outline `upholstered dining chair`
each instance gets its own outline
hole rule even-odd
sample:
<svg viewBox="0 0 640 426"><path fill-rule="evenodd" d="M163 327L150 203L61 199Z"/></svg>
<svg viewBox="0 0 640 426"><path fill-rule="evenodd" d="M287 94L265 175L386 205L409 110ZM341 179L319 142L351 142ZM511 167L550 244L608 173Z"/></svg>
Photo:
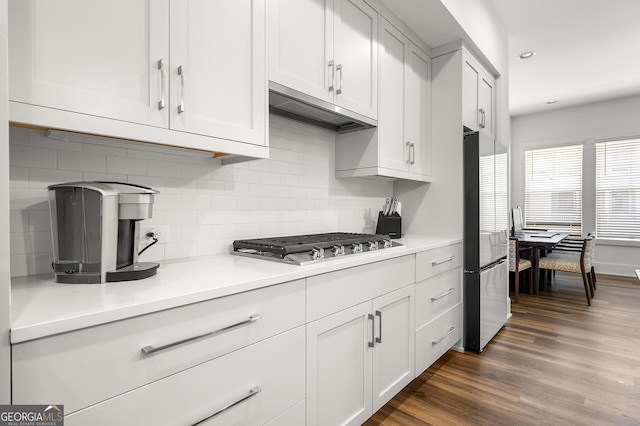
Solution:
<svg viewBox="0 0 640 426"><path fill-rule="evenodd" d="M513 280L514 284L515 303L518 303L519 295L520 273L526 270L529 270L529 276L528 280L529 286L529 294L533 295L532 278L532 262L528 259L524 259L520 257L521 251L517 238L511 237L509 239L509 267L510 275L514 276ZM526 249L530 251L530 248Z"/></svg>
<svg viewBox="0 0 640 426"><path fill-rule="evenodd" d="M538 263L538 268L544 270L560 271L577 273L581 274L588 304L591 305L591 299L594 295L594 285L592 282L591 273L592 263L593 238L588 237L583 240L579 256L575 255L549 255L540 259Z"/></svg>
<svg viewBox="0 0 640 426"><path fill-rule="evenodd" d="M564 257L568 256L580 257L583 243L583 238L571 236L558 243L547 256L554 257ZM592 290L595 291L596 287L595 258L596 232L594 231L588 233L588 237L593 239L588 255L588 263L591 269L587 269L586 273L591 275Z"/></svg>

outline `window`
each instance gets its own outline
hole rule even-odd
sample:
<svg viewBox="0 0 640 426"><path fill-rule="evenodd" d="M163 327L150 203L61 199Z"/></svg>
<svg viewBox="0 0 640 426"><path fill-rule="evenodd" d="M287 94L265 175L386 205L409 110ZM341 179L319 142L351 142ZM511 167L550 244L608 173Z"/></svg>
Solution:
<svg viewBox="0 0 640 426"><path fill-rule="evenodd" d="M547 229L551 231L561 231L580 234L582 230L582 145L575 145L552 148L529 150L525 150L525 228Z"/></svg>
<svg viewBox="0 0 640 426"><path fill-rule="evenodd" d="M596 229L598 238L605 238L629 240L640 240L640 139L600 142L596 143Z"/></svg>

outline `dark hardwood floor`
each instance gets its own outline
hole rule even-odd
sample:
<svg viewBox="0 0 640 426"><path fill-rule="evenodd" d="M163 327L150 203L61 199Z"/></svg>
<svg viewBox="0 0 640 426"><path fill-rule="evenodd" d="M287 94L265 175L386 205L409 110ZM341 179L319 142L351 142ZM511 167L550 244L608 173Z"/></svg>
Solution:
<svg viewBox="0 0 640 426"><path fill-rule="evenodd" d="M598 275L597 288L591 307L587 306L582 283L577 274L557 273L552 288L540 292L538 297L520 294L519 303L512 304L513 315L505 326L480 355L449 351L372 417L365 425L640 425L640 284L636 279Z"/></svg>

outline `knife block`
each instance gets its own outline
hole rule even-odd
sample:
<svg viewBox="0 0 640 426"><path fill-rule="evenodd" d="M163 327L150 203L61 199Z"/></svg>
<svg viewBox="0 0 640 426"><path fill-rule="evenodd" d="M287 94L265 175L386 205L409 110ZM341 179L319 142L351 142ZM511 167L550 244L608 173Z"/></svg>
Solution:
<svg viewBox="0 0 640 426"><path fill-rule="evenodd" d="M392 239L396 239L401 238L401 217L398 213L394 213L389 216L384 216L382 211L379 211L378 218L376 230L376 234L387 235Z"/></svg>

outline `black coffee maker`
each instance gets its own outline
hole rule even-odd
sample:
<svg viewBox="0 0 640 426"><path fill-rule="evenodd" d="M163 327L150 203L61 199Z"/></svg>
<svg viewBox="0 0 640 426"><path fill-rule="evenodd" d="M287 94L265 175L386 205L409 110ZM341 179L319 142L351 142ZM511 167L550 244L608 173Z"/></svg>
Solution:
<svg viewBox="0 0 640 426"><path fill-rule="evenodd" d="M54 258L53 265L56 283L99 283L142 279L154 275L159 267L158 263L138 262L139 226L140 221L152 217L153 194L159 193L151 188L126 183L112 182L74 182L48 186Z"/></svg>

